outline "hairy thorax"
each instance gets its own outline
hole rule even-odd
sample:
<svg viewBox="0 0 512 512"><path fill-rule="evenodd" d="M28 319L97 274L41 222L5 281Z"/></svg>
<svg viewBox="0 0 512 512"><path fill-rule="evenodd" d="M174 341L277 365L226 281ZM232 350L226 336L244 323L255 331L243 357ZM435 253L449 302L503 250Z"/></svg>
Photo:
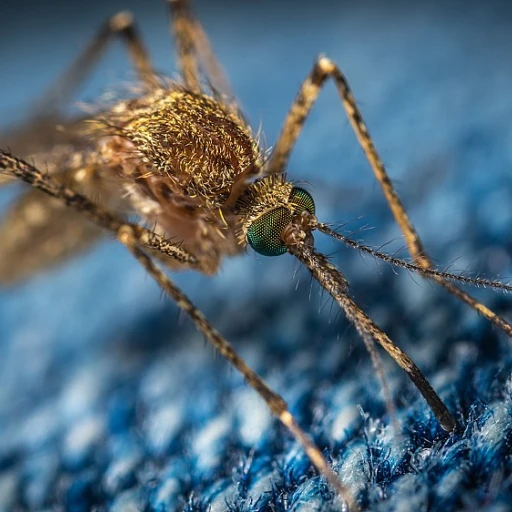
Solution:
<svg viewBox="0 0 512 512"><path fill-rule="evenodd" d="M237 198L245 189L249 179L261 170L261 152L248 127L236 110L208 96L195 94L178 88L161 90L144 97L119 103L107 114L93 121L91 133L98 138L100 157L107 171L121 177L122 185L134 208L158 232L179 242L199 259L206 273L215 273L222 256L239 253L242 247L236 239L237 220L232 210Z"/></svg>

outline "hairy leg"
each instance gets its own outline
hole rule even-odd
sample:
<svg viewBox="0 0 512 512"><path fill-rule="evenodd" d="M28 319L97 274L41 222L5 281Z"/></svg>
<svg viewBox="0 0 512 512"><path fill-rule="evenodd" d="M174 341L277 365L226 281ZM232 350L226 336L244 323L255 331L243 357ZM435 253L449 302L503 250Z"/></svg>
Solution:
<svg viewBox="0 0 512 512"><path fill-rule="evenodd" d="M282 173L286 166L291 152L306 120L324 84L329 77L333 79L346 113L374 173L381 186L387 201L396 221L403 233L410 253L416 263L424 268L429 269L433 268L432 262L423 248L420 238L408 216L402 203L390 179L378 154L347 81L344 75L335 63L325 57L320 57L301 87L289 112L267 167L267 173ZM452 283L447 281L440 276L432 275L428 276L441 285L456 297L464 302L505 332L512 337L512 325L484 305Z"/></svg>
<svg viewBox="0 0 512 512"><path fill-rule="evenodd" d="M243 376L247 382L263 399L271 411L290 432L301 445L316 468L322 474L337 493L349 506L351 510L358 510L355 500L350 492L339 480L318 448L299 426L289 411L286 402L265 383L256 373L252 371L232 347L210 324L199 310L193 305L185 294L160 270L146 253L141 250L140 245L159 251L180 261L187 262L193 267L195 258L175 244L171 244L152 232L137 225L125 223L92 203L85 197L62 185L50 177L45 175L29 164L0 150L0 172L8 172L37 188L58 199L65 205L76 209L101 227L113 232L162 288L191 318L197 328L223 357L227 359Z"/></svg>
<svg viewBox="0 0 512 512"><path fill-rule="evenodd" d="M210 84L214 92L231 98L233 97L228 79L226 77L221 65L216 57L206 33L200 23L194 16L187 0L166 0L170 7L172 31L176 40L178 65L186 87L195 92L201 92L200 71L204 73L206 79Z"/></svg>
<svg viewBox="0 0 512 512"><path fill-rule="evenodd" d="M129 224L92 202L84 196L65 186L53 178L44 174L28 163L0 149L0 173L9 173L60 201L64 204L78 210L88 219L103 228L115 233L125 226L130 226L139 244L168 256L185 265L200 270L199 263L195 257L182 248L178 244L174 244L148 229L138 225Z"/></svg>
<svg viewBox="0 0 512 512"><path fill-rule="evenodd" d="M130 226L125 226L118 233L119 239L169 296L174 299L178 306L188 314L196 327L222 356L234 367L240 372L246 381L262 398L272 413L290 432L303 448L311 461L321 475L325 477L334 490L348 505L350 510L357 510L356 502L350 491L342 484L319 449L301 428L289 411L286 403L283 398L272 390L268 386L260 376L250 369L242 358L224 338L215 330L204 316L187 297L154 263L138 246L137 240Z"/></svg>
<svg viewBox="0 0 512 512"><path fill-rule="evenodd" d="M90 222L79 212L66 207L64 203L34 188L29 187L0 218L0 286L10 286L43 270L56 265L86 250L103 237L105 231ZM94 176L96 169L76 170L59 173L59 180L82 194L88 189L90 183L96 181Z"/></svg>
<svg viewBox="0 0 512 512"><path fill-rule="evenodd" d="M304 232L299 224L293 223L284 230L283 239L287 245L289 252L305 265L318 282L333 298L345 313L348 319L354 326L365 342L374 363L375 352L369 346L373 340L380 344L396 362L408 375L427 402L444 430L453 431L456 427L456 423L448 409L416 365L359 307L349 295L348 282L340 271L330 263L326 257L307 244L301 236ZM376 366L377 372L380 372L380 361Z"/></svg>

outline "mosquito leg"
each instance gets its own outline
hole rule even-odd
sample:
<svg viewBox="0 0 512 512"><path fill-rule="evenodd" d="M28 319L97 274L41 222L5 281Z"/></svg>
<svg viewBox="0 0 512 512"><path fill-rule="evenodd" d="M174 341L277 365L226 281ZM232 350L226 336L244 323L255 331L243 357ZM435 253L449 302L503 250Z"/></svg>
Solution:
<svg viewBox="0 0 512 512"><path fill-rule="evenodd" d="M276 144L267 168L268 173L282 173L286 166L292 149L301 131L305 121L327 78L331 77L334 81L344 108L352 126L374 173L382 188L387 201L396 221L403 233L410 253L416 263L425 268L433 268L431 261L424 249L418 234L408 216L378 154L347 81L345 77L337 65L327 58L320 56L309 75L303 83L285 121L284 126ZM471 296L452 283L448 282L437 275L430 278L437 282L462 301L466 303L491 322L512 337L512 325Z"/></svg>
<svg viewBox="0 0 512 512"><path fill-rule="evenodd" d="M56 82L54 86L39 100L36 110L41 115L47 115L49 109L51 113L68 102L74 92L86 78L113 38L120 38L126 46L130 59L139 77L148 89L157 87L159 83L148 54L137 29L131 13L124 11L113 16L102 25L90 43Z"/></svg>
<svg viewBox="0 0 512 512"><path fill-rule="evenodd" d="M193 16L188 0L167 0L170 8L172 29L176 42L179 67L186 87L196 92L201 92L200 77L200 66L215 92L232 97L231 87L222 67L215 55L208 37L199 21Z"/></svg>
<svg viewBox="0 0 512 512"><path fill-rule="evenodd" d="M274 392L254 371L250 369L242 358L224 338L210 324L201 312L193 304L183 292L170 280L138 246L136 234L131 226L124 226L118 232L118 238L168 295L176 302L178 306L188 314L196 327L222 356L234 367L240 372L246 381L263 399L271 411L291 433L303 448L320 474L324 476L332 487L349 506L350 510L356 510L355 500L350 492L339 480L318 448L299 426L289 411L286 403L281 396Z"/></svg>
<svg viewBox="0 0 512 512"><path fill-rule="evenodd" d="M247 381L263 398L273 413L288 429L303 447L314 465L346 502L355 510L355 501L350 493L340 482L320 451L298 425L290 413L284 400L270 389L259 376L252 371L224 338L210 325L202 314L189 300L166 276L138 246L142 245L164 253L180 261L194 265L195 258L177 245L171 244L155 234L139 226L125 223L92 203L86 198L46 176L29 164L0 150L0 172L8 172L81 212L98 225L116 233L119 239L160 285L192 319L196 326L222 355L231 362Z"/></svg>
<svg viewBox="0 0 512 512"><path fill-rule="evenodd" d="M369 339L377 341L397 363L401 367L405 370L430 407L443 429L453 431L456 427L456 422L447 408L416 365L359 307L348 294L348 286L347 281L341 272L329 262L327 258L301 240L301 229L292 223L283 233L283 240L287 243L289 252L299 259L307 268L324 289L328 292L339 305L365 342Z"/></svg>
<svg viewBox="0 0 512 512"><path fill-rule="evenodd" d="M199 66L195 49L192 26L193 26L193 19L186 1L182 0L167 0L170 6L171 18L171 28L176 42L177 50L178 66L185 85L190 90L197 93L201 92Z"/></svg>
<svg viewBox="0 0 512 512"><path fill-rule="evenodd" d="M1 216L0 229L0 287L14 284L46 268L56 265L89 248L105 234L103 230L86 219L82 213L66 207L64 203L32 187L28 187L16 202ZM61 173L59 177L82 192L86 189L89 182L94 182L97 169L92 168L80 171L72 170ZM81 180L74 179L80 173ZM13 181L17 181L13 175Z"/></svg>
<svg viewBox="0 0 512 512"><path fill-rule="evenodd" d="M243 375L246 380L263 398L272 412L285 426L302 446L313 464L339 495L354 510L358 510L352 495L339 480L320 451L300 427L288 410L286 403L278 394L274 393L258 375L252 371L230 345L208 322L204 316L139 247L141 245L160 251L181 262L188 263L193 267L196 263L195 258L177 245L171 244L155 234L139 226L125 223L92 203L88 199L48 177L26 162L0 150L0 173L5 172L10 173L29 184L60 200L65 204L78 210L98 225L115 233L119 239L159 284L191 318L195 325L221 354Z"/></svg>
<svg viewBox="0 0 512 512"><path fill-rule="evenodd" d="M194 20L193 24L194 38L197 53L206 76L215 93L220 93L230 98L233 98L232 90L228 79L222 66L216 57L209 39L201 24L198 20Z"/></svg>
<svg viewBox="0 0 512 512"><path fill-rule="evenodd" d="M53 178L42 173L32 165L0 149L0 174L8 173L16 177L55 198L61 200L65 205L70 206L81 212L90 220L100 226L115 233L122 227L127 225L125 221L113 215L92 202L84 196L63 185ZM199 263L195 257L179 246L170 242L154 232L137 225L129 225L135 234L138 243L149 248L162 253L185 265L195 268L199 268Z"/></svg>

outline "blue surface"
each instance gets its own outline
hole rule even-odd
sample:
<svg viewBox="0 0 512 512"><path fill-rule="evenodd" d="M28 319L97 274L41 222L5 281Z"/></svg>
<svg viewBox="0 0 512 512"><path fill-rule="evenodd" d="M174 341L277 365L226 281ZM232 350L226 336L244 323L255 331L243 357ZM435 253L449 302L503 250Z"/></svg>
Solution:
<svg viewBox="0 0 512 512"><path fill-rule="evenodd" d="M296 444L270 417L262 403L209 347L122 248L107 242L81 258L0 295L0 510L88 510L94 506L116 510L291 510L332 510L331 494ZM268 259L253 254L227 261L219 275L211 279L186 272L176 278L213 323L288 402L299 421L323 449L346 484L357 493L362 506L371 510L508 510L511 502L511 341L434 285L376 263L317 235L318 243L348 275L357 301L421 367L465 428L455 436L444 434L406 377L385 357L386 368L404 428L403 438L393 436L370 361L358 336L305 273L291 257ZM323 52L339 62L350 81L377 146L427 248L439 265L487 276L511 277L512 121L511 15L501 4L456 3L420 8L398 3L383 9L317 2L313 5L285 3L239 8L198 9L255 130L261 122L270 147L291 101L317 54ZM6 6L8 24L0 29L2 73L0 106L5 124L20 118L20 106L39 93L87 40L100 20L120 8L133 8L158 68L172 74L171 47L161 4L114 2L81 11L79 2L35 6L22 13ZM348 223L347 230L376 226L355 236L392 253L404 245L338 102L331 84L320 99L293 156L289 176L309 182L322 220ZM128 77L123 54L118 48L109 53L80 98L87 101ZM479 289L475 294L510 319L511 298ZM12 195L2 190L0 200L4 205Z"/></svg>

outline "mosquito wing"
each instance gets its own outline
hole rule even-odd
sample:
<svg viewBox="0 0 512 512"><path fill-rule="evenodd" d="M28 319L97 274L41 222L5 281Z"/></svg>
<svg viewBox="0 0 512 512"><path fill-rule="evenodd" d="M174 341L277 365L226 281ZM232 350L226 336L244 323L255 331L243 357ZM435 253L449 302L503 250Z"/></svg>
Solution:
<svg viewBox="0 0 512 512"><path fill-rule="evenodd" d="M88 221L80 214L34 188L26 187L0 217L0 286L12 285L50 266L54 266L88 248L101 238L103 231ZM88 161L87 144L79 128L81 119L63 124L61 118L48 115L31 121L7 134L0 135L0 145L34 163L39 169L53 175L64 184L109 208L120 208L119 187L115 185L112 179L104 176L98 166ZM0 175L0 186L14 183L10 177Z"/></svg>

